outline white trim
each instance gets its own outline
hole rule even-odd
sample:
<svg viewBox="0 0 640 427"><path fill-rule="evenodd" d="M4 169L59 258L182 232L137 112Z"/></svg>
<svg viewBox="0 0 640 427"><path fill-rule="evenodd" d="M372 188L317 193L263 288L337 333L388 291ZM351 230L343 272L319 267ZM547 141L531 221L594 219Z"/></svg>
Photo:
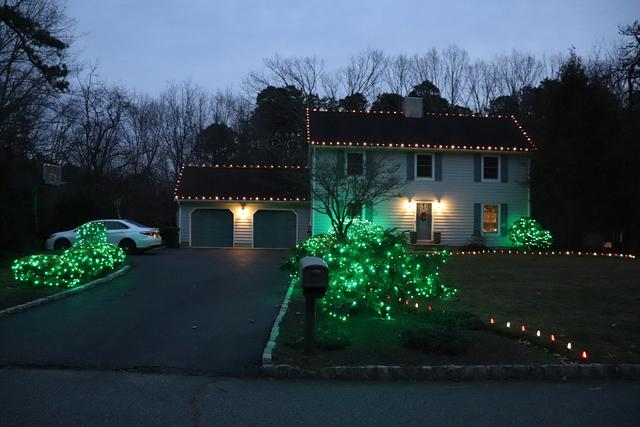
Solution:
<svg viewBox="0 0 640 427"><path fill-rule="evenodd" d="M255 222L254 218L256 214L260 211L290 211L294 213L296 221L295 226L296 237L295 238L295 244L297 244L299 240L299 235L298 231L299 223L298 213L293 209L283 208L284 209L270 208L259 208L254 211L251 217L252 229L252 242L251 247L255 249ZM282 249L280 248L261 248L264 249Z"/></svg>
<svg viewBox="0 0 640 427"><path fill-rule="evenodd" d="M500 228L501 228L501 203L481 203L481 221L480 226L482 234L491 235L501 236ZM497 223L496 232L484 232L484 206L497 206Z"/></svg>
<svg viewBox="0 0 640 427"><path fill-rule="evenodd" d="M178 212L177 219L178 223L177 224L179 236L178 234L178 246L182 240L182 226L181 222L182 218L182 207L179 200L178 202L177 200L178 208Z"/></svg>
<svg viewBox="0 0 640 427"><path fill-rule="evenodd" d="M192 244L192 215L194 211L199 210L226 210L231 212L232 216L232 246L230 247L235 247L235 215L232 209L227 208L209 207L193 207L189 213L189 247L193 247ZM198 248L225 248L227 247L213 246L198 246Z"/></svg>
<svg viewBox="0 0 640 427"><path fill-rule="evenodd" d="M501 155L486 154L482 155L481 162L481 168L480 172L481 176L481 182L500 182L501 180ZM498 162L497 178L493 179L494 178L485 178L484 175L484 162L486 157L493 157L497 158Z"/></svg>
<svg viewBox="0 0 640 427"><path fill-rule="evenodd" d="M435 180L435 158L434 153L429 152L425 153L417 153L417 151L414 155L414 180L433 181ZM417 173L418 161L417 156L419 155L425 156L427 155L431 157L431 176L429 177L418 176Z"/></svg>
<svg viewBox="0 0 640 427"><path fill-rule="evenodd" d="M344 175L345 177L354 176L365 176L366 174L366 151L354 150L346 150L342 153L344 153ZM362 154L363 163L362 164L362 171L363 171L361 175L349 175L348 172L348 154Z"/></svg>
<svg viewBox="0 0 640 427"><path fill-rule="evenodd" d="M414 232L416 232L416 243L418 240L417 233L418 211L417 205L421 203L426 204L431 204L431 225L430 230L431 232L430 237L431 238L425 241L433 242L434 232L434 202L430 200L416 200L415 204L414 221L413 220L414 226ZM425 240L420 240L423 241Z"/></svg>

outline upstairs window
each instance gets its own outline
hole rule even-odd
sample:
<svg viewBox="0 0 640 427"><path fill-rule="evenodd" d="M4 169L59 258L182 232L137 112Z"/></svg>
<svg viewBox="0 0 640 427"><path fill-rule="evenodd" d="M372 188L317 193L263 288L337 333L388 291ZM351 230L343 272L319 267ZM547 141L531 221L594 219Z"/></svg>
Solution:
<svg viewBox="0 0 640 427"><path fill-rule="evenodd" d="M347 215L349 218L356 219L362 219L363 215L363 209L361 204L355 203L351 203L347 205Z"/></svg>
<svg viewBox="0 0 640 427"><path fill-rule="evenodd" d="M430 154L416 154L416 177L421 178L433 178L433 156Z"/></svg>
<svg viewBox="0 0 640 427"><path fill-rule="evenodd" d="M499 156L483 156L482 161L482 171L483 175L482 176L483 180L493 181L494 180L498 181L499 175Z"/></svg>
<svg viewBox="0 0 640 427"><path fill-rule="evenodd" d="M363 175L364 171L364 153L359 153L348 152L346 155L346 174L349 176L358 176Z"/></svg>
<svg viewBox="0 0 640 427"><path fill-rule="evenodd" d="M498 205L494 204L487 204L483 205L482 216L482 229L483 233L498 233Z"/></svg>

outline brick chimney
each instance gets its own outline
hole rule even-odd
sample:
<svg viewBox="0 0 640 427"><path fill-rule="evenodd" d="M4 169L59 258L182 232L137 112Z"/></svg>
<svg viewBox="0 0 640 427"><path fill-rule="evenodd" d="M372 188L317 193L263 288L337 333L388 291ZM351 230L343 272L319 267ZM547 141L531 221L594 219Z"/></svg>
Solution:
<svg viewBox="0 0 640 427"><path fill-rule="evenodd" d="M424 114L423 111L423 99L419 97L403 97L403 113L406 118L422 118Z"/></svg>

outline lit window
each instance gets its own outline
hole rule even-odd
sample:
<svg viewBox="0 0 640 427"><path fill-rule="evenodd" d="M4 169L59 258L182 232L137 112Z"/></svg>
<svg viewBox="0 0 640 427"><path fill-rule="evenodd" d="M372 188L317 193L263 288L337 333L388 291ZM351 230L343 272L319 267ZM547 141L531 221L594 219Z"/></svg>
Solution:
<svg viewBox="0 0 640 427"><path fill-rule="evenodd" d="M431 154L424 155L418 154L420 155L416 155L416 176L424 178L433 178L433 158Z"/></svg>
<svg viewBox="0 0 640 427"><path fill-rule="evenodd" d="M499 173L499 156L483 156L483 180L497 180Z"/></svg>
<svg viewBox="0 0 640 427"><path fill-rule="evenodd" d="M364 153L346 153L346 163L347 175L352 176L356 176L363 175L364 169Z"/></svg>
<svg viewBox="0 0 640 427"><path fill-rule="evenodd" d="M498 233L498 205L483 205L482 220L482 231L485 233Z"/></svg>

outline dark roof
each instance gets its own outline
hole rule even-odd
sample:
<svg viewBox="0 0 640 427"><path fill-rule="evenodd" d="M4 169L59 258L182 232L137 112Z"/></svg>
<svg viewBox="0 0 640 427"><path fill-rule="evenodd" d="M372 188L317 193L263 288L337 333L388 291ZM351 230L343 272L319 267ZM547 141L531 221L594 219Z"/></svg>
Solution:
<svg viewBox="0 0 640 427"><path fill-rule="evenodd" d="M308 169L303 166L271 166L219 165L189 165L182 168L179 174L174 192L174 198L192 200L245 200L287 201L308 200L310 190Z"/></svg>
<svg viewBox="0 0 640 427"><path fill-rule="evenodd" d="M421 118L405 118L402 112L335 111L311 110L308 114L308 142L313 145L365 146L399 148L421 148L457 150L514 151L534 151L535 146L527 134L515 118L511 116L487 116L432 113L427 113Z"/></svg>

